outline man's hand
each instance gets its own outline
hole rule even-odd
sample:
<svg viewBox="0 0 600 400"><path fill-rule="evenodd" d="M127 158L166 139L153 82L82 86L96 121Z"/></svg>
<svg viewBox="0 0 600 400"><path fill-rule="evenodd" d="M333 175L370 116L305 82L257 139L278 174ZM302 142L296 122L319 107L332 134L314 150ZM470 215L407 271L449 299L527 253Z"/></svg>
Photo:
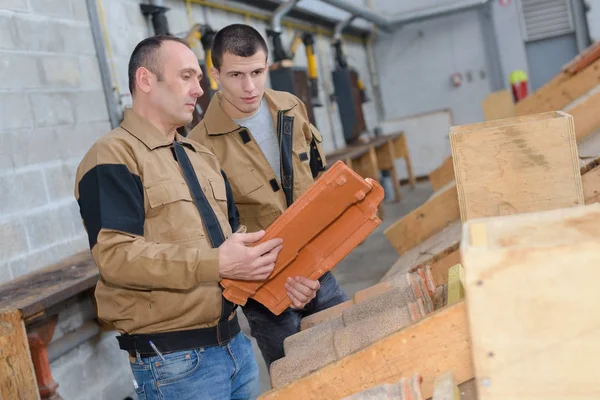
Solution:
<svg viewBox="0 0 600 400"><path fill-rule="evenodd" d="M298 276L294 278L288 278L285 286L288 296L291 300L294 307L297 308L301 308L308 304L311 300L315 298L317 292L320 287L320 284L318 280L313 280L303 277Z"/></svg>
<svg viewBox="0 0 600 400"><path fill-rule="evenodd" d="M269 277L274 268L277 257L282 247L282 239L272 239L253 247L246 246L256 242L264 237L265 231L250 233L235 233L219 247L219 272L222 278L226 278L242 280L264 280Z"/></svg>

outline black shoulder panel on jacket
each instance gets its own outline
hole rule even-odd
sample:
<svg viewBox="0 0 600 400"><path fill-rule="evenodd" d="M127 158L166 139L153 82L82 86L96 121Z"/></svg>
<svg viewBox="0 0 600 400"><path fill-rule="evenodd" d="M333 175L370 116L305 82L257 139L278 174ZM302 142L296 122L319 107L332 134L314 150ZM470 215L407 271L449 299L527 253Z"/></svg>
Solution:
<svg viewBox="0 0 600 400"><path fill-rule="evenodd" d="M140 236L144 235L144 224L145 216L143 187L140 177L131 173L125 164L99 164L85 174L79 182L79 197L78 201L82 218L88 234L90 249L94 247L101 229L112 229Z"/></svg>

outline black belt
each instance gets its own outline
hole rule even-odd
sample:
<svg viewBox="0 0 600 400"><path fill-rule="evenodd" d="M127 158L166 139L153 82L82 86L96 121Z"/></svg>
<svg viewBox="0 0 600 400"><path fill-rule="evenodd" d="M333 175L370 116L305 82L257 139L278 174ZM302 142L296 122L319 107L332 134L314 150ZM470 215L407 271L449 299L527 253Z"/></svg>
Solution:
<svg viewBox="0 0 600 400"><path fill-rule="evenodd" d="M151 341L161 353L168 353L218 345L222 346L226 344L236 335L240 332L240 327L238 321L237 314L230 320L221 320L216 326L208 328L149 334L127 335L116 336L119 343L120 349L128 351L132 355L138 353L143 357L156 356L157 354L150 344Z"/></svg>

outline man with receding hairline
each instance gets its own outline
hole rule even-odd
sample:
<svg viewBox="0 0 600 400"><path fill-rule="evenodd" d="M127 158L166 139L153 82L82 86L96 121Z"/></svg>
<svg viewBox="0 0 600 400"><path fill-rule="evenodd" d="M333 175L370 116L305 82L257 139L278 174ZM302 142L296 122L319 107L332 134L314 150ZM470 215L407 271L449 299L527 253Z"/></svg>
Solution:
<svg viewBox="0 0 600 400"><path fill-rule="evenodd" d="M289 93L271 90L264 87L268 70L268 49L264 38L252 27L242 24L233 24L222 29L214 36L212 49L213 77L220 85L220 90L212 99L203 119L188 136L211 150L219 159L221 167L229 177L234 198L240 217L240 223L248 227L249 231L266 229L299 197L310 187L326 165L321 143L321 134L309 121L305 105L295 96ZM301 277L289 277L285 289L293 305L277 317L256 301L249 299L243 310L249 322L252 334L256 339L267 366L284 356L283 343L285 338L298 332L301 318L341 303L348 299L331 273L327 272L317 281ZM307 305L305 299L312 299Z"/></svg>
<svg viewBox="0 0 600 400"><path fill-rule="evenodd" d="M272 271L283 241L275 238L253 247L248 246L264 237L264 232L245 233L246 228L240 225L228 180L217 159L208 149L178 134L175 129L190 122L196 101L203 93L199 83L202 73L195 55L182 40L169 36L156 36L141 41L132 53L128 71L133 102L120 126L99 139L82 159L77 171L75 193L93 257L101 275L95 291L99 318L113 324L120 334L117 338L121 349L128 351L136 393L143 399L249 399L257 397L259 389L258 370L251 342L240 330L234 305L222 297L221 278L264 280Z"/></svg>

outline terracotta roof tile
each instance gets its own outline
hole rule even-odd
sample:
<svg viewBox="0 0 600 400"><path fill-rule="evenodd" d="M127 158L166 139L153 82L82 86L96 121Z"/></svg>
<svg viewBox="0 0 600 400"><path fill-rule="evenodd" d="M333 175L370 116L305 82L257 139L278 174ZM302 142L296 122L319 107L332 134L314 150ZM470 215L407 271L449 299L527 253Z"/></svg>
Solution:
<svg viewBox="0 0 600 400"><path fill-rule="evenodd" d="M284 288L287 278L293 276L304 276L315 280L332 268L368 236L382 221L376 217L379 203L383 200L383 189L375 180L362 178L340 161L336 163L299 198L268 228L263 241L273 238L283 238L284 244L272 274L267 281L255 282L223 279L221 283L224 288L224 297L238 304L245 304L248 297L252 297L278 315L292 304Z"/></svg>
<svg viewBox="0 0 600 400"><path fill-rule="evenodd" d="M312 348L317 342L329 337L329 339L335 330L343 328L344 325L341 317L335 317L316 326L308 330L301 331L291 336L287 337L284 341L284 351L286 356L291 356L300 352L305 352L307 348Z"/></svg>
<svg viewBox="0 0 600 400"><path fill-rule="evenodd" d="M331 334L329 337L317 342L312 348L305 348L306 351L297 353L293 356L281 358L271 364L270 375L272 388L278 388L284 386L291 382L311 373L329 364L337 359Z"/></svg>
<svg viewBox="0 0 600 400"><path fill-rule="evenodd" d="M302 319L300 325L300 330L302 331L313 327L321 323L336 317L341 317L343 310L351 307L355 304L353 300L349 300L345 302L321 311L317 313L308 316Z"/></svg>
<svg viewBox="0 0 600 400"><path fill-rule="evenodd" d="M349 355L381 339L398 330L410 325L421 317L420 312L414 312L415 308L411 311L408 306L401 307L389 308L363 320L362 323L356 323L334 332L334 344L336 352L339 358Z"/></svg>

